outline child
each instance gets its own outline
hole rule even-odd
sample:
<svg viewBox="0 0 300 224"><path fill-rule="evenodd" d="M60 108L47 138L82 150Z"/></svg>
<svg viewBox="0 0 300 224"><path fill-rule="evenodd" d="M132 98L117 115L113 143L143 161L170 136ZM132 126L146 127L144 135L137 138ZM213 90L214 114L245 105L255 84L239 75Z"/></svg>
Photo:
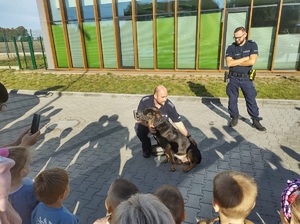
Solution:
<svg viewBox="0 0 300 224"><path fill-rule="evenodd" d="M214 218L210 220L202 220L197 223L200 224L218 224L222 223L247 224L254 224L245 218L250 214L255 205L258 191L257 185L253 178L243 173L234 171L223 171L215 176L213 184L213 207L215 211L219 213L219 217Z"/></svg>
<svg viewBox="0 0 300 224"><path fill-rule="evenodd" d="M0 151L0 223L3 224L19 224L23 223L18 213L13 208L8 200L8 195L10 190L11 180L11 175L10 170L15 164L15 162L11 159L5 157L7 157L9 153L7 149L1 148Z"/></svg>
<svg viewBox="0 0 300 224"><path fill-rule="evenodd" d="M42 171L34 180L34 190L38 199L40 202L33 211L31 215L31 224L48 223L54 224L59 223L78 224L78 218L66 209L62 204L64 200L68 197L70 191L69 186L69 178L68 174L64 169L56 168L46 170Z"/></svg>
<svg viewBox="0 0 300 224"><path fill-rule="evenodd" d="M299 197L300 191L300 179L296 179L291 181L289 179L287 182L287 186L283 191L281 197L281 209L280 214L281 220L283 224L295 224L300 223L300 195Z"/></svg>
<svg viewBox="0 0 300 224"><path fill-rule="evenodd" d="M10 169L11 175L11 184L9 196L9 200L14 209L17 211L21 218L23 224L31 224L31 213L32 211L38 203L38 201L35 195L33 186L33 182L30 178L25 178L29 173L30 170L31 154L29 149L24 147L17 146L8 148L9 152L8 158L9 158L15 161L15 165Z"/></svg>
<svg viewBox="0 0 300 224"><path fill-rule="evenodd" d="M125 179L115 179L117 180L113 181L109 188L106 199L105 204L107 212L107 216L101 219L96 220L93 224L109 224L111 219L112 214L115 209L121 202L126 200L132 196L133 195L139 192L138 188L131 182Z"/></svg>
<svg viewBox="0 0 300 224"><path fill-rule="evenodd" d="M131 196L128 200L121 202L116 208L112 217L111 223L114 224L175 224L174 219L170 211L157 197L152 194L136 194Z"/></svg>
<svg viewBox="0 0 300 224"><path fill-rule="evenodd" d="M176 224L180 224L185 220L184 201L180 191L175 187L171 185L166 184L159 187L154 193L154 195L158 197L166 206L171 212L174 218Z"/></svg>

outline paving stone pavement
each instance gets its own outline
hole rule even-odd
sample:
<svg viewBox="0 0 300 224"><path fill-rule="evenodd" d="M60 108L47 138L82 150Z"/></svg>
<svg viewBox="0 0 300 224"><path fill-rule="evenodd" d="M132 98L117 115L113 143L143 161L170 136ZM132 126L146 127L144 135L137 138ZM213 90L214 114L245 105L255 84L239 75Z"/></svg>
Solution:
<svg viewBox="0 0 300 224"><path fill-rule="evenodd" d="M4 112L0 113L1 145L13 142L18 135L30 125L33 113L37 112L42 115L40 128L42 133L41 138L32 149L33 155L29 177L33 178L43 169L53 167L66 168L70 176L70 182L71 192L64 204L71 211L76 213L82 224L90 224L99 217L105 216L105 208L104 203L109 186L113 180L121 176L130 180L138 186L143 193L153 192L161 184L171 184L177 186L184 197L186 213L186 223L195 223L195 217L211 217L215 214L212 208L212 185L214 176L221 171L230 169L244 172L254 177L258 184L259 192L257 203L249 218L256 223L263 223L272 224L280 222L278 213L280 196L287 179L299 178L300 168L300 101L268 100L258 100L260 114L263 118L262 124L267 128L267 132L260 132L252 128L250 120L246 110L244 99L240 99L239 106L241 115L238 126L234 128L228 127L227 99L170 96L188 129L197 142L202 153L203 162L188 173L183 173L179 164L175 172L169 172L170 165L160 163L163 157L152 157L146 160L142 156L140 143L135 135L133 113L142 95L95 94L91 93L72 93L17 91L11 90L7 108Z"/></svg>

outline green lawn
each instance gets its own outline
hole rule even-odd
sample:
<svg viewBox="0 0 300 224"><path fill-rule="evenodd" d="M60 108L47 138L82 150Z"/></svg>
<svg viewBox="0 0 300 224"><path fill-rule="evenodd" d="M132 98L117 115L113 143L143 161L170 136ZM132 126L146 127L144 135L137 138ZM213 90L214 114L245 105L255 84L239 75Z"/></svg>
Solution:
<svg viewBox="0 0 300 224"><path fill-rule="evenodd" d="M137 94L148 94L152 93L155 86L161 84L167 87L169 95L184 96L192 96L227 97L225 90L226 85L223 81L223 77L219 76L199 75L191 75L187 76L178 74L174 75L130 75L126 74L118 75L112 73L102 74L47 74L42 72L38 73L33 71L18 71L6 69L0 70L0 80L8 89L29 90L43 90L62 91L112 93ZM299 89L300 80L300 76L273 76L266 77L266 76L259 77L259 72L255 82L258 94L257 98L268 99L285 99L300 100L300 87Z"/></svg>

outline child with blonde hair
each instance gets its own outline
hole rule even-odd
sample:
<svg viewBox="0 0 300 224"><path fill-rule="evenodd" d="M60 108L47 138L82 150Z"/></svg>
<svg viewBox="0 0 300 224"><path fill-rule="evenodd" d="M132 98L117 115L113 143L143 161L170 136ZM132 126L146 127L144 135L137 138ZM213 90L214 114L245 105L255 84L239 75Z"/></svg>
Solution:
<svg viewBox="0 0 300 224"><path fill-rule="evenodd" d="M79 221L77 217L66 209L63 205L63 201L68 197L70 191L69 184L69 178L68 174L65 169L55 168L42 171L34 180L34 190L38 199L40 202L33 211L31 215L31 224L50 223L60 223L77 224Z"/></svg>
<svg viewBox="0 0 300 224"><path fill-rule="evenodd" d="M15 161L15 165L10 169L11 175L11 184L9 196L9 200L14 209L17 211L21 218L23 224L31 224L31 213L38 203L38 201L34 192L33 182L30 178L26 178L30 171L31 153L29 149L24 147L17 146L8 148L9 153L7 157Z"/></svg>
<svg viewBox="0 0 300 224"><path fill-rule="evenodd" d="M235 171L223 171L215 176L213 183L213 202L212 202L214 210L219 213L219 216L209 220L208 219L199 221L198 224L227 224L231 223L238 224L252 224L254 223L246 219L256 204L256 200L258 192L257 185L253 178L244 173Z"/></svg>
<svg viewBox="0 0 300 224"><path fill-rule="evenodd" d="M287 186L283 191L281 197L281 209L280 214L281 220L283 224L299 224L300 222L300 195L299 197L300 191L300 179L296 179L292 180L288 180L287 182Z"/></svg>

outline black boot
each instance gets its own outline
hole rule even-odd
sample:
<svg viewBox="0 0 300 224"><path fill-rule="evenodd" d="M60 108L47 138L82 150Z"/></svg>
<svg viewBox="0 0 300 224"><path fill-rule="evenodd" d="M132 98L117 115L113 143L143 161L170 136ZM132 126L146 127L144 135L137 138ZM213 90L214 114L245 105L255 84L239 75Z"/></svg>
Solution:
<svg viewBox="0 0 300 224"><path fill-rule="evenodd" d="M149 158L151 155L151 151L149 150L143 150L143 157L145 158Z"/></svg>
<svg viewBox="0 0 300 224"><path fill-rule="evenodd" d="M230 127L233 127L237 125L238 123L238 117L232 117L232 119L229 124Z"/></svg>
<svg viewBox="0 0 300 224"><path fill-rule="evenodd" d="M252 127L255 128L260 131L266 131L266 128L261 125L259 120L257 119L251 119L253 120Z"/></svg>

